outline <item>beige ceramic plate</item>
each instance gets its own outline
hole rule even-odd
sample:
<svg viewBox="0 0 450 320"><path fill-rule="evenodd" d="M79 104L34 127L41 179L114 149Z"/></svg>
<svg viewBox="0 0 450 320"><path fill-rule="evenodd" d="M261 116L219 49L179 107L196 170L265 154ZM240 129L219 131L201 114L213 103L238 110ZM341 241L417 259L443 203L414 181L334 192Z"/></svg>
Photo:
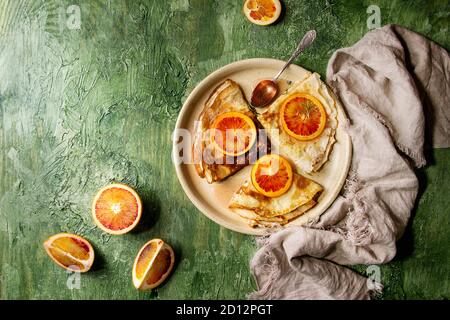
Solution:
<svg viewBox="0 0 450 320"><path fill-rule="evenodd" d="M212 220L228 229L247 234L260 235L264 233L264 229L251 227L247 225L246 221L228 208L228 203L234 193L249 174L250 165L233 176L220 183L209 184L198 176L193 164L175 164L176 172L184 191L195 206L204 214ZM250 59L232 63L212 73L196 86L184 104L178 117L175 129L186 129L192 134L194 130L194 123L198 118L205 102L214 88L223 81L229 78L237 82L241 87L249 102L252 89L260 79L268 79L274 76L284 63L283 61L271 59ZM301 225L321 215L332 203L336 199L344 183L349 169L351 158L351 140L341 127L345 119L342 107L338 103L338 115L339 125L336 135L337 141L334 145L329 160L320 171L309 177L325 187L317 205L302 216L286 225ZM306 70L296 65L291 65L283 75L283 79L293 81L302 77ZM179 151L179 141L174 138L174 153ZM190 149L183 152L191 152Z"/></svg>

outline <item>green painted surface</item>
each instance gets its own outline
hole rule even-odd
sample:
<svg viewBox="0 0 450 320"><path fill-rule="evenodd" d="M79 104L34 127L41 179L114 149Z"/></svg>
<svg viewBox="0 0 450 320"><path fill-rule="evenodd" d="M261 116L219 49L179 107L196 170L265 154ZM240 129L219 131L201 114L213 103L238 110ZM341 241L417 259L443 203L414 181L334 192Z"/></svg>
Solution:
<svg viewBox="0 0 450 320"><path fill-rule="evenodd" d="M445 47L450 47L448 35L450 6L448 1L353 1L285 0L285 15L276 25L267 28L251 25L241 14L242 1L232 0L113 1L15 0L0 0L0 299L7 299L150 299L185 299L243 298L256 287L247 267L256 247L252 238L223 229L201 215L187 199L178 182L170 158L171 133L183 101L198 82L213 70L236 60L255 57L287 58L302 32L314 27L320 36L314 46L297 63L324 75L329 57L335 49L352 44L367 32L367 6L377 4L381 9L381 22L402 24L431 38ZM422 183L422 192L413 221L400 245L398 258L381 268L385 288L384 298L450 298L450 260L449 229L450 149L429 151L430 165L418 172ZM144 220L137 231L121 237L109 237L93 225L90 216L90 203L95 191L111 181L122 181L136 187L145 202ZM95 247L98 257L93 271L81 276L80 289L68 290L66 283L69 275L49 260L41 245L48 236L62 231L73 232L88 238ZM131 268L134 257L141 245L152 237L161 237L174 246L178 260L175 272L163 286L149 293L138 293L131 284ZM76 3L81 9L81 29L70 30L67 25L74 26L66 9ZM365 267L359 266L357 270L364 273Z"/></svg>

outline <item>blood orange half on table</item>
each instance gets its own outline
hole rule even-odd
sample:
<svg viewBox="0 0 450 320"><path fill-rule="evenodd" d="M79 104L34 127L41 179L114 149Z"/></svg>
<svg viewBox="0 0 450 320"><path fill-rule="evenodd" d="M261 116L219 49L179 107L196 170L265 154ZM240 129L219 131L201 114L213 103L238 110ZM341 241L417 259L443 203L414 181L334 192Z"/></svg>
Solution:
<svg viewBox="0 0 450 320"><path fill-rule="evenodd" d="M167 243L160 239L153 239L146 243L140 250L135 259L132 273L133 285L140 290L150 290L160 285L168 276L172 270L174 264L175 258L173 250Z"/></svg>
<svg viewBox="0 0 450 320"><path fill-rule="evenodd" d="M101 189L94 198L92 206L92 212L93 218L97 226L108 233L116 235L124 234L132 230L138 223L141 217L142 211L142 202L138 194L130 187L124 184L115 183L107 186Z"/></svg>
<svg viewBox="0 0 450 320"><path fill-rule="evenodd" d="M268 25L274 23L279 17L281 13L281 2L278 0L247 0L244 4L243 10L245 15L249 21L255 24L260 25Z"/></svg>
<svg viewBox="0 0 450 320"><path fill-rule="evenodd" d="M87 272L91 267L93 263L95 254L92 245L85 239L76 235L68 233L61 233L52 236L44 242L44 247L47 253L56 264L68 270L80 272Z"/></svg>
<svg viewBox="0 0 450 320"><path fill-rule="evenodd" d="M283 130L291 136L299 140L304 141L312 140L321 135L325 127L327 118L325 109L320 101L311 95L305 94L295 94L287 99L282 106L280 110L280 118Z"/></svg>
<svg viewBox="0 0 450 320"><path fill-rule="evenodd" d="M291 186L293 179L293 174L292 167L286 159L276 154L270 154L262 157L255 163L252 169L251 176L252 183L256 190L265 196L273 198L280 196L286 192Z"/></svg>

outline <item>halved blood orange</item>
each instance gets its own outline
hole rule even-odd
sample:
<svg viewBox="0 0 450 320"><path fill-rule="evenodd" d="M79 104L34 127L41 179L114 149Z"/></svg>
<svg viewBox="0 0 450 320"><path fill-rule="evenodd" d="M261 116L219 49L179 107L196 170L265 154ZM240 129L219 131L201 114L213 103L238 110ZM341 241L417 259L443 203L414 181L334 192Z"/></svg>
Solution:
<svg viewBox="0 0 450 320"><path fill-rule="evenodd" d="M280 118L282 126L285 132L296 139L304 141L311 140L321 135L325 127L327 117L326 112L321 102L310 94L295 94L287 99L282 106L280 110Z"/></svg>
<svg viewBox="0 0 450 320"><path fill-rule="evenodd" d="M211 136L211 141L225 154L234 156L238 156L244 154L252 147L256 140L257 133L256 132L256 127L252 119L248 116L239 112L226 112L216 117L212 125Z"/></svg>
<svg viewBox="0 0 450 320"><path fill-rule="evenodd" d="M135 259L132 273L133 285L140 290L150 290L160 285L169 275L173 268L175 258L173 250L167 243L160 239L153 239L146 243L140 250Z"/></svg>
<svg viewBox="0 0 450 320"><path fill-rule="evenodd" d="M47 253L56 264L68 270L79 272L87 272L91 267L93 263L95 254L92 245L85 239L76 235L68 233L61 233L49 237L44 243L44 247Z"/></svg>
<svg viewBox="0 0 450 320"><path fill-rule="evenodd" d="M243 10L245 15L249 21L255 24L260 25L268 25L274 23L279 17L281 13L281 4L279 0L246 0L244 4Z"/></svg>
<svg viewBox="0 0 450 320"><path fill-rule="evenodd" d="M293 174L292 167L286 159L276 154L270 154L262 157L254 164L251 174L251 178L253 185L257 190L259 192L265 196L270 197L277 197L282 195L291 187L293 179Z"/></svg>
<svg viewBox="0 0 450 320"><path fill-rule="evenodd" d="M124 234L132 230L138 223L141 217L142 211L142 202L138 194L131 188L124 184L115 183L107 186L101 189L94 198L92 206L92 212L93 218L97 226L107 233L117 235Z"/></svg>

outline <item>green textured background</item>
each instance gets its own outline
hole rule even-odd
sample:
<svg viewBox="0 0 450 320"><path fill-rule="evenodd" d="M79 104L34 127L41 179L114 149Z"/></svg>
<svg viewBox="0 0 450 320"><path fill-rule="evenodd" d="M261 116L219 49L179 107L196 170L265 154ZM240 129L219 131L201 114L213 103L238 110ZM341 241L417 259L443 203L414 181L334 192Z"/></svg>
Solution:
<svg viewBox="0 0 450 320"><path fill-rule="evenodd" d="M285 0L285 14L275 26L260 27L250 24L241 13L242 1L234 0L111 1L19 0L0 0L0 299L7 299L123 299L240 299L256 287L247 267L256 247L252 237L225 230L201 215L182 192L170 159L172 130L183 101L199 81L215 69L233 61L255 57L287 58L301 34L311 28L316 28L319 36L314 46L296 62L324 75L329 57L338 48L351 45L367 32L367 7L374 3L381 8L382 24L399 23L427 36L448 49L450 45L448 34L450 1L349 1ZM429 166L417 172L421 181L421 192L414 218L400 244L398 256L381 269L385 291L382 298L395 299L448 299L450 295L450 246L449 239L450 149L428 151ZM90 215L90 203L95 191L112 181L120 181L134 185L145 201L144 220L136 232L120 237L108 236L93 225ZM77 233L89 239L95 247L98 257L93 271L81 276L81 289L69 290L66 285L68 274L49 260L41 245L48 236L62 231ZM131 285L131 269L134 256L143 243L154 237L161 237L175 247L178 263L174 273L164 285L150 293L139 293ZM81 9L81 30L72 30L67 27L67 6L77 4ZM364 273L366 268L360 265L357 270Z"/></svg>

